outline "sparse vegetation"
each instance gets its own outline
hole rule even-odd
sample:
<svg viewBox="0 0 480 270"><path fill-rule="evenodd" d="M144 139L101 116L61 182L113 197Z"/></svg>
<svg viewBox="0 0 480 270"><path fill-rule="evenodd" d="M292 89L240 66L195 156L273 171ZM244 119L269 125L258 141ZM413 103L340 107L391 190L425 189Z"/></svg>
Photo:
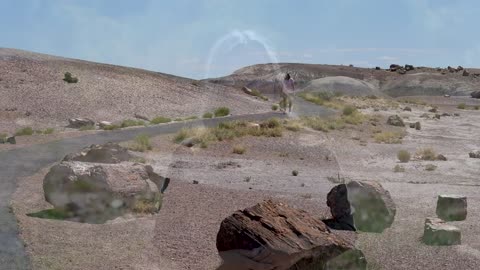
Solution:
<svg viewBox="0 0 480 270"><path fill-rule="evenodd" d="M271 107L271 108L273 111L277 111L279 108L280 107L276 104L273 104Z"/></svg>
<svg viewBox="0 0 480 270"><path fill-rule="evenodd" d="M465 103L461 103L457 105L457 108L460 109L466 109L466 104Z"/></svg>
<svg viewBox="0 0 480 270"><path fill-rule="evenodd" d="M281 137L283 129L280 122L276 119L270 119L261 123L260 122L260 127L256 127L248 125L248 122L243 121L225 122L220 123L219 125L213 128L198 128L182 129L174 136L173 141L177 143L180 143L189 138L193 139L195 144L199 144L204 147L207 147L210 142L229 140L249 135L252 136L277 137Z"/></svg>
<svg viewBox="0 0 480 270"><path fill-rule="evenodd" d="M213 114L209 112L205 113L204 113L202 117L202 118L207 119L213 118Z"/></svg>
<svg viewBox="0 0 480 270"><path fill-rule="evenodd" d="M474 106L474 110L480 110L480 106L476 105L478 106Z"/></svg>
<svg viewBox="0 0 480 270"><path fill-rule="evenodd" d="M428 164L425 166L425 170L428 171L433 171L437 169L437 166L432 164Z"/></svg>
<svg viewBox="0 0 480 270"><path fill-rule="evenodd" d="M416 155L418 159L428 161L432 161L436 160L437 156L437 155L433 149L431 148L423 148L418 150L417 149Z"/></svg>
<svg viewBox="0 0 480 270"><path fill-rule="evenodd" d="M72 214L64 210L60 209L54 209L48 209L33 213L28 213L27 216L31 217L47 219L60 220L64 220L72 216Z"/></svg>
<svg viewBox="0 0 480 270"><path fill-rule="evenodd" d="M407 104L422 105L424 106L428 104L426 102L414 99L402 99L404 100L400 100L400 102L407 103Z"/></svg>
<svg viewBox="0 0 480 270"><path fill-rule="evenodd" d="M301 130L301 128L302 128L300 123L296 121L287 121L284 125L285 129L289 130L290 131L296 132Z"/></svg>
<svg viewBox="0 0 480 270"><path fill-rule="evenodd" d="M405 163L409 162L411 158L411 156L409 152L405 150L400 150L397 154L397 158L401 161L399 162Z"/></svg>
<svg viewBox="0 0 480 270"><path fill-rule="evenodd" d="M348 105L344 107L342 111L344 116L349 116L353 114L357 111L356 108L350 105Z"/></svg>
<svg viewBox="0 0 480 270"><path fill-rule="evenodd" d="M48 128L44 130L43 129L43 134L46 135L48 135L54 133L55 129L54 131L54 128Z"/></svg>
<svg viewBox="0 0 480 270"><path fill-rule="evenodd" d="M403 134L397 132L393 132L386 131L382 132L381 132L374 135L374 138L375 142L379 143L392 144L401 144L402 142Z"/></svg>
<svg viewBox="0 0 480 270"><path fill-rule="evenodd" d="M341 109L345 106L344 102L334 98L339 96L331 93L325 92L317 92L315 93L300 93L299 96L305 100L311 102L315 104L332 108L337 109Z"/></svg>
<svg viewBox="0 0 480 270"><path fill-rule="evenodd" d="M129 148L134 151L143 152L147 151L152 149L152 147L149 136L145 134L141 134L134 138L134 144L130 145Z"/></svg>
<svg viewBox="0 0 480 270"><path fill-rule="evenodd" d="M8 135L4 133L0 133L0 143L5 143L7 139Z"/></svg>
<svg viewBox="0 0 480 270"><path fill-rule="evenodd" d="M146 163L146 159L142 157L134 157L130 159L130 161L136 163L140 163L144 164Z"/></svg>
<svg viewBox="0 0 480 270"><path fill-rule="evenodd" d="M34 130L30 127L26 127L21 129L15 132L15 136L29 136L34 134Z"/></svg>
<svg viewBox="0 0 480 270"><path fill-rule="evenodd" d="M145 122L141 120L137 120L127 119L123 121L120 126L123 128L135 126L144 126L145 124Z"/></svg>
<svg viewBox="0 0 480 270"><path fill-rule="evenodd" d="M397 164L394 168L393 170L395 173L404 172L405 172L405 167Z"/></svg>
<svg viewBox="0 0 480 270"><path fill-rule="evenodd" d="M93 125L87 125L80 127L79 130L82 131L94 130L95 128L95 126Z"/></svg>
<svg viewBox="0 0 480 270"><path fill-rule="evenodd" d="M226 107L219 107L221 108L217 108L214 112L215 117L221 117L228 116L230 113L230 109Z"/></svg>
<svg viewBox="0 0 480 270"><path fill-rule="evenodd" d="M76 83L78 82L78 78L77 77L73 77L71 73L70 72L66 72L64 75L64 79L63 80L68 83Z"/></svg>
<svg viewBox="0 0 480 270"><path fill-rule="evenodd" d="M242 145L236 145L233 147L233 151L231 151L235 154L243 155L246 151L246 148Z"/></svg>
<svg viewBox="0 0 480 270"><path fill-rule="evenodd" d="M252 94L257 97L265 101L268 101L268 98L263 95L262 94L262 93L255 89L252 89Z"/></svg>
<svg viewBox="0 0 480 270"><path fill-rule="evenodd" d="M116 130L121 128L121 126L114 124L110 124L112 125L107 125L103 127L103 130L112 131L112 130Z"/></svg>
<svg viewBox="0 0 480 270"><path fill-rule="evenodd" d="M171 118L170 118L159 116L160 117L156 117L150 121L153 124L155 124L168 123L172 121Z"/></svg>
<svg viewBox="0 0 480 270"><path fill-rule="evenodd" d="M158 204L160 204L160 200L158 201L150 199L138 199L140 200L136 200L133 206L132 211L136 213L143 214L152 214L158 212L159 208Z"/></svg>

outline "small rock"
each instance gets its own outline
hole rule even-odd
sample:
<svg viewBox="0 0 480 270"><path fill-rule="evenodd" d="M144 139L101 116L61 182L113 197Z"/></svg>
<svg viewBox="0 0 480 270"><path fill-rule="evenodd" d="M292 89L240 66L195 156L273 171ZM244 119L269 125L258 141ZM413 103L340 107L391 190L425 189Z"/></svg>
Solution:
<svg viewBox="0 0 480 270"><path fill-rule="evenodd" d="M425 244L430 245L461 245L461 231L457 227L447 224L443 220L436 218L426 218L424 228L424 233L423 240Z"/></svg>
<svg viewBox="0 0 480 270"><path fill-rule="evenodd" d="M440 116L446 117L451 116L449 113L444 113Z"/></svg>
<svg viewBox="0 0 480 270"><path fill-rule="evenodd" d="M181 143L181 145L188 147L192 147L199 142L198 141L196 138L188 138L184 140Z"/></svg>
<svg viewBox="0 0 480 270"><path fill-rule="evenodd" d="M462 76L466 76L466 77L470 75L470 74L467 70L463 70Z"/></svg>
<svg viewBox="0 0 480 270"><path fill-rule="evenodd" d="M415 122L414 126L416 130L421 130L421 123L419 122Z"/></svg>
<svg viewBox="0 0 480 270"><path fill-rule="evenodd" d="M377 66L376 65L375 70L381 70L381 68Z"/></svg>
<svg viewBox="0 0 480 270"><path fill-rule="evenodd" d="M469 157L472 158L480 158L480 150L475 150L477 151L473 151L469 153Z"/></svg>
<svg viewBox="0 0 480 270"><path fill-rule="evenodd" d="M199 184L199 181L195 180L194 179L192 183L195 184Z"/></svg>
<svg viewBox="0 0 480 270"><path fill-rule="evenodd" d="M403 68L399 68L401 69L398 69L398 73L402 75L406 74L407 71Z"/></svg>
<svg viewBox="0 0 480 270"><path fill-rule="evenodd" d="M437 204L436 213L438 217L446 221L458 221L465 220L467 215L467 199L465 196L451 195L439 195L438 197Z"/></svg>
<svg viewBox="0 0 480 270"><path fill-rule="evenodd" d="M437 108L435 107L430 109L429 108L428 112L436 113L437 112Z"/></svg>
<svg viewBox="0 0 480 270"><path fill-rule="evenodd" d="M87 118L72 118L68 120L69 122L69 126L67 127L74 128L80 128L86 126L94 126L95 124L96 123L92 120Z"/></svg>
<svg viewBox="0 0 480 270"><path fill-rule="evenodd" d="M6 143L15 144L16 144L16 140L15 136L11 136L6 138Z"/></svg>
<svg viewBox="0 0 480 270"><path fill-rule="evenodd" d="M402 110L405 111L412 111L411 107L407 106Z"/></svg>
<svg viewBox="0 0 480 270"><path fill-rule="evenodd" d="M448 98L451 97L449 94L445 94L444 97Z"/></svg>
<svg viewBox="0 0 480 270"><path fill-rule="evenodd" d="M441 115L439 114L435 114L434 118L439 119L441 119Z"/></svg>
<svg viewBox="0 0 480 270"><path fill-rule="evenodd" d="M461 115L459 113L455 113L453 114L455 117L459 117Z"/></svg>
<svg viewBox="0 0 480 270"><path fill-rule="evenodd" d="M409 123L409 127L411 128L415 128L415 123Z"/></svg>
<svg viewBox="0 0 480 270"><path fill-rule="evenodd" d="M429 114L425 113L423 113L420 117L420 118L424 118L429 119L430 118Z"/></svg>
<svg viewBox="0 0 480 270"><path fill-rule="evenodd" d="M28 116L26 117L31 116L32 113L30 111L26 111L25 114L25 116Z"/></svg>
<svg viewBox="0 0 480 270"><path fill-rule="evenodd" d="M134 116L135 118L147 121L149 121L151 120L147 117L146 116L135 113Z"/></svg>
<svg viewBox="0 0 480 270"><path fill-rule="evenodd" d="M388 118L387 123L389 125L395 126L399 126L401 127L405 126L405 125L401 117L397 115L393 115Z"/></svg>
<svg viewBox="0 0 480 270"><path fill-rule="evenodd" d="M98 124L98 125L100 128L104 128L108 126L112 126L113 123L108 121L100 121Z"/></svg>
<svg viewBox="0 0 480 270"><path fill-rule="evenodd" d="M390 67L390 71L394 72L403 67L399 66L401 65L395 64L391 64Z"/></svg>
<svg viewBox="0 0 480 270"><path fill-rule="evenodd" d="M436 160L443 161L447 161L447 159L444 155L440 154L436 157Z"/></svg>
<svg viewBox="0 0 480 270"><path fill-rule="evenodd" d="M408 71L414 70L415 69L413 65L406 64L405 66L405 70Z"/></svg>

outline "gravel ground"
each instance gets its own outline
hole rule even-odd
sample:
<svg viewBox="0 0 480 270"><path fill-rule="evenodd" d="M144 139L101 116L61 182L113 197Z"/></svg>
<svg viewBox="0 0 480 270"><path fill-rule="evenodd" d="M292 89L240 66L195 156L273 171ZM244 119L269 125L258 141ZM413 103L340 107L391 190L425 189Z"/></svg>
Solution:
<svg viewBox="0 0 480 270"><path fill-rule="evenodd" d="M48 208L42 196L41 183L45 171L23 180L14 196L13 208L19 220L23 238L36 269L65 269L64 265L69 265L68 269L214 269L220 263L215 247L215 239L221 220L233 212L271 197L280 199L321 217L327 216L328 210L325 204L326 193L335 185L329 177L338 175L349 178L376 180L389 190L397 206L397 215L392 227L381 234L360 233L356 243L365 253L371 269L477 269L480 263L479 188L479 176L480 160L468 158L468 151L480 148L480 142L476 136L480 131L480 111L457 111L453 106L441 106L438 111L459 112L461 117L443 117L439 120L418 118L427 109L422 106L412 106L413 112L394 111L378 112L385 115L398 114L409 118L404 121L422 121L422 131L408 129L402 144L381 144L373 143L368 132L362 127L327 133L310 131L288 132L281 138L244 138L210 145L207 149L191 149L171 144L171 136L160 136L153 139L154 150L144 155L160 173L172 177L172 183L165 195L163 207L158 215L138 219L122 218L105 225L94 225L26 218L25 213ZM468 197L468 220L452 223L462 229L462 245L449 247L432 247L421 244L424 218L435 215L436 196L446 193L460 194ZM431 147L447 157L448 161L426 161L413 160L405 164L406 173L393 173L393 167L398 164L396 153L403 148L413 153L420 147ZM232 147L238 144L244 145L248 151L243 155L232 154ZM430 163L437 165L437 170L429 173L423 167ZM296 178L290 173L295 169L300 172ZM361 137L365 144L351 137ZM356 234L346 234L352 241ZM195 179L200 184L192 184Z"/></svg>

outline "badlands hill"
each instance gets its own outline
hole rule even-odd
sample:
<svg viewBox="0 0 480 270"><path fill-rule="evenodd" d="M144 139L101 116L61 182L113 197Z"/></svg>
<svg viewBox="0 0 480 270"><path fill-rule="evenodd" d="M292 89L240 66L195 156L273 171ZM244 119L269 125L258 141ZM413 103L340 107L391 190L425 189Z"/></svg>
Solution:
<svg viewBox="0 0 480 270"><path fill-rule="evenodd" d="M140 114L152 118L157 116L176 117L201 116L204 112L212 110L217 107L228 106L233 114L242 114L255 112L270 111L270 106L262 101L243 94L241 90L221 85L198 81L165 74L138 69L64 58L12 49L0 48L0 122L5 128L9 125L29 125L34 127L42 123L46 125L67 125L67 118L80 117L87 117L97 121L118 121L134 117L134 114ZM66 71L79 79L78 83L68 83L62 80Z"/></svg>
<svg viewBox="0 0 480 270"><path fill-rule="evenodd" d="M379 69L371 68L362 68L350 66L329 65L286 63L278 64L262 64L245 67L236 71L231 75L219 78L208 79L207 81L238 88L244 86L259 90L266 94L278 92L279 86L274 82L282 79L283 74L289 72L297 82L298 87L316 91L330 91L334 88L338 91L348 94L357 95L368 95L373 93L389 95L393 97L408 96L444 95L445 94L463 96L480 89L480 69L475 69L439 68L417 67L406 72L392 71L388 68Z"/></svg>

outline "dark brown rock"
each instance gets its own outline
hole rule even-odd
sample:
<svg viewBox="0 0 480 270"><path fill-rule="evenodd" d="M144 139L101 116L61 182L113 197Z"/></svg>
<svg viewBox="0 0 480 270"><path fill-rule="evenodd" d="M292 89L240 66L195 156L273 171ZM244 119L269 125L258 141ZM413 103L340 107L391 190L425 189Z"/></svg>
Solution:
<svg viewBox="0 0 480 270"><path fill-rule="evenodd" d="M405 125L401 117L397 115L393 115L388 118L387 123L389 125L395 126L399 126L401 127L405 126Z"/></svg>
<svg viewBox="0 0 480 270"><path fill-rule="evenodd" d="M473 98L480 99L480 91L475 91L471 93L471 97Z"/></svg>
<svg viewBox="0 0 480 270"><path fill-rule="evenodd" d="M216 243L220 255L224 260L223 265L218 269L260 269L253 265L260 264L271 266L269 269L366 269L366 261L362 252L355 249L353 244L332 233L322 221L313 217L304 211L293 208L285 204L269 200L233 214L225 219L221 224ZM242 259L231 259L233 253L245 255Z"/></svg>

